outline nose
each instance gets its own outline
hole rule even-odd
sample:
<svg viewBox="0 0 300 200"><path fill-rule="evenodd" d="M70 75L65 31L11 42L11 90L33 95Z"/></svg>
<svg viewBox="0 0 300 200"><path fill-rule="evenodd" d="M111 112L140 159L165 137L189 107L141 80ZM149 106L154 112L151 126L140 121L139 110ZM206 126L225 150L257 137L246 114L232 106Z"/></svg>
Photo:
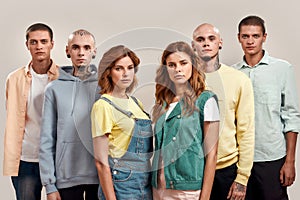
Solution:
<svg viewBox="0 0 300 200"><path fill-rule="evenodd" d="M79 48L78 56L79 55L80 56L84 56L84 52L85 52L84 48Z"/></svg>
<svg viewBox="0 0 300 200"><path fill-rule="evenodd" d="M247 40L248 44L250 44L254 43L254 41L253 37L249 37L248 42Z"/></svg>
<svg viewBox="0 0 300 200"><path fill-rule="evenodd" d="M42 49L43 48L43 44L42 43L38 41L37 44L36 48L38 49Z"/></svg>
<svg viewBox="0 0 300 200"><path fill-rule="evenodd" d="M129 76L128 75L128 71L129 70L125 69L123 71L123 75L122 73L123 77Z"/></svg>
<svg viewBox="0 0 300 200"><path fill-rule="evenodd" d="M175 71L177 72L181 72L182 70L182 65L180 64L176 64Z"/></svg>
<svg viewBox="0 0 300 200"><path fill-rule="evenodd" d="M209 46L209 44L207 40L204 40L203 45L204 47Z"/></svg>

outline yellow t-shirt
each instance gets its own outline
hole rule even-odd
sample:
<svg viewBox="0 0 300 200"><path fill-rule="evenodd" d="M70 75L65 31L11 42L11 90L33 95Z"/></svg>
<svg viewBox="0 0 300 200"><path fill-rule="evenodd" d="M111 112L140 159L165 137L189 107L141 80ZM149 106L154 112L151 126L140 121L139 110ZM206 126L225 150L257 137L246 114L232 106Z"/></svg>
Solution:
<svg viewBox="0 0 300 200"><path fill-rule="evenodd" d="M93 138L107 134L108 134L109 144L109 155L114 158L118 158L122 157L125 153L129 145L132 133L134 126L134 119L127 116L119 111L103 99L99 99L93 106L91 113L92 133ZM110 100L115 104L124 110L132 112L135 118L144 119L150 119L141 109L132 98L126 99L119 98L113 97L107 94L103 94L102 96ZM140 101L137 102L141 105Z"/></svg>

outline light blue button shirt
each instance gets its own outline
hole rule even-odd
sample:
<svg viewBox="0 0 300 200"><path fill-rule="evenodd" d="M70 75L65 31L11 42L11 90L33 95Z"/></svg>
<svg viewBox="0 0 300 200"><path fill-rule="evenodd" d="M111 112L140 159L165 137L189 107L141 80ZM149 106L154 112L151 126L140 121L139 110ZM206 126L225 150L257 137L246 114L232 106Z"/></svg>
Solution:
<svg viewBox="0 0 300 200"><path fill-rule="evenodd" d="M250 67L244 60L241 62L233 65L233 67L245 73L251 79L253 86L255 102L255 150L254 161L256 162L278 160L286 155L286 142L284 133L291 131L294 132L299 132L300 128L300 117L297 92L294 67L286 61L272 57L265 51L262 59L257 65Z"/></svg>

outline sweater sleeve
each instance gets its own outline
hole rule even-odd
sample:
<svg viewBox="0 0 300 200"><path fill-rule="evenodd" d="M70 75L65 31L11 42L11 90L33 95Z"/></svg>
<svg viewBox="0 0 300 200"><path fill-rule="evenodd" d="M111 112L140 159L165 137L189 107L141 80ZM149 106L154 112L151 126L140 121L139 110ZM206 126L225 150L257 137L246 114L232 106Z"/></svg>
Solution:
<svg viewBox="0 0 300 200"><path fill-rule="evenodd" d="M46 187L46 192L47 194L58 191L57 190L56 186L55 165L56 141L57 135L57 108L55 102L54 96L51 88L47 88L45 92L44 104L43 111L41 131L40 144L40 153L39 157L40 173L42 185Z"/></svg>
<svg viewBox="0 0 300 200"><path fill-rule="evenodd" d="M253 163L254 151L254 137L255 133L254 128L254 97L252 85L251 80L247 77L241 86L239 93L239 101L237 105L236 112L236 122L237 132L236 132L239 154L239 159L237 165L238 170L237 171L237 176L235 180L237 182L244 185L247 185Z"/></svg>

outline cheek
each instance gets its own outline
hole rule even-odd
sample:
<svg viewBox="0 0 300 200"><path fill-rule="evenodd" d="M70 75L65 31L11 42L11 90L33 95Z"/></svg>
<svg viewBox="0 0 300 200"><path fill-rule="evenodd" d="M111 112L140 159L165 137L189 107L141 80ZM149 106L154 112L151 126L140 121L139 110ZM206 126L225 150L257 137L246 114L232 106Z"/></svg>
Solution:
<svg viewBox="0 0 300 200"><path fill-rule="evenodd" d="M188 66L187 67L185 73L185 75L187 79L187 80L191 78L192 74L192 69L193 69L192 65Z"/></svg>

